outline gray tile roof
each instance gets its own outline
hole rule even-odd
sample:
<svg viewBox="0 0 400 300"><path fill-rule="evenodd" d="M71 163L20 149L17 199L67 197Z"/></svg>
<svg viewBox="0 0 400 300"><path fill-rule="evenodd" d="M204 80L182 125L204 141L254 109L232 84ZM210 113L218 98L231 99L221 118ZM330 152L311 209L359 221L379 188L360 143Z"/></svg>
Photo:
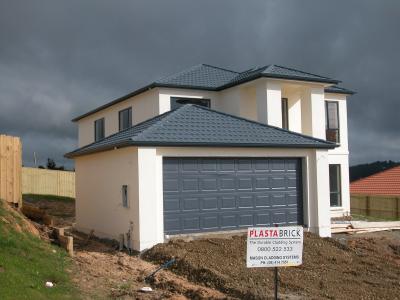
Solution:
<svg viewBox="0 0 400 300"><path fill-rule="evenodd" d="M356 92L350 90L345 88L334 85L335 86L332 86L325 88L325 93L334 93L345 94L352 95L356 93Z"/></svg>
<svg viewBox="0 0 400 300"><path fill-rule="evenodd" d="M294 148L335 148L336 144L260 123L219 112L203 107L195 105L185 105L175 110L170 111L99 141L78 149L65 155L69 158L91 153L108 150L118 147L137 146L181 146L238 147L271 147Z"/></svg>
<svg viewBox="0 0 400 300"><path fill-rule="evenodd" d="M192 88L216 89L230 82L239 75L239 73L232 71L208 65L204 64L200 64L192 67L179 73L168 76L154 82L161 84L179 86L184 86Z"/></svg>
<svg viewBox="0 0 400 300"><path fill-rule="evenodd" d="M334 79L309 73L294 69L276 65L269 65L262 67L252 69L242 72L237 72L205 64L201 64L192 67L179 73L162 78L144 87L124 96L99 107L73 119L72 121L76 121L110 106L125 100L155 87L167 87L178 88L197 89L213 91L218 91L249 81L262 77L304 81L319 82L324 83L337 84L340 82Z"/></svg>

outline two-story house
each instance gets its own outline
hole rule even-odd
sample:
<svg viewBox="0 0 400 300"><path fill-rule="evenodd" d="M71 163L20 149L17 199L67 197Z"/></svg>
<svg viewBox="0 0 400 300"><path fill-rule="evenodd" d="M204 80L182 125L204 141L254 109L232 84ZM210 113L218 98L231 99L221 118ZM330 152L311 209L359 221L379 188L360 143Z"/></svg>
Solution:
<svg viewBox="0 0 400 300"><path fill-rule="evenodd" d="M162 241L169 235L188 234L227 230L237 230L252 226L260 226L297 224L324 237L331 235L330 224L331 216L343 216L350 212L349 197L348 148L346 98L354 92L337 86L337 80L280 66L273 65L237 72L203 64L151 83L142 88L73 119L79 126L79 148L65 155L75 160L76 172L76 213L77 229L84 231L94 230L97 236L115 238L129 231L133 247L140 251Z"/></svg>

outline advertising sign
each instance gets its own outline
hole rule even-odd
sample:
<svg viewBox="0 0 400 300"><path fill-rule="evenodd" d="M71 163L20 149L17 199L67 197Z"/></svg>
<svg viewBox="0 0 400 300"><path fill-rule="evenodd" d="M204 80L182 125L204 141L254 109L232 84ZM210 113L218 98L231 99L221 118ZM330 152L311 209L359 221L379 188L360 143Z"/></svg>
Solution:
<svg viewBox="0 0 400 300"><path fill-rule="evenodd" d="M282 267L297 266L302 264L303 236L303 228L300 226L292 226L290 227L258 227L248 228L247 239L247 267Z"/></svg>

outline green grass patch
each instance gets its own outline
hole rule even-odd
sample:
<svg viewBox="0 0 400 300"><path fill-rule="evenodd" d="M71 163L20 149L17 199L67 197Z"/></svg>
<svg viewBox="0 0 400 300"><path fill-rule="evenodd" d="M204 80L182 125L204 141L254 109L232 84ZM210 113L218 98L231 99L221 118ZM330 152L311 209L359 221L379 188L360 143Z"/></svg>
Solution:
<svg viewBox="0 0 400 300"><path fill-rule="evenodd" d="M55 201L66 202L74 202L76 198L60 196L52 195L48 195L30 194L23 194L23 200L29 202L37 202L41 200Z"/></svg>
<svg viewBox="0 0 400 300"><path fill-rule="evenodd" d="M353 220L358 221L356 220L363 221L377 222L382 221L395 221L400 220L400 219L396 218L384 217L376 217L363 215L355 214L351 214Z"/></svg>
<svg viewBox="0 0 400 300"><path fill-rule="evenodd" d="M79 295L76 289L72 284L69 275L66 270L71 267L71 260L63 249L45 242L27 232L18 232L12 222L13 218L18 219L18 213L9 211L5 209L3 201L0 200L0 299L78 299ZM45 281L52 281L56 286L52 288L45 288Z"/></svg>

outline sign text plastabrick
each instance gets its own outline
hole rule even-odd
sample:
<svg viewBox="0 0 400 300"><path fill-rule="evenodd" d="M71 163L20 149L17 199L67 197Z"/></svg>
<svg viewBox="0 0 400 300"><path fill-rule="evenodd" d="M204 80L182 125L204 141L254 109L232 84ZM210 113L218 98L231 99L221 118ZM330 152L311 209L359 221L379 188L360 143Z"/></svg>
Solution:
<svg viewBox="0 0 400 300"><path fill-rule="evenodd" d="M248 228L247 239L247 267L280 267L297 266L302 264L303 234L303 228L299 226L293 226L291 227L266 227Z"/></svg>

